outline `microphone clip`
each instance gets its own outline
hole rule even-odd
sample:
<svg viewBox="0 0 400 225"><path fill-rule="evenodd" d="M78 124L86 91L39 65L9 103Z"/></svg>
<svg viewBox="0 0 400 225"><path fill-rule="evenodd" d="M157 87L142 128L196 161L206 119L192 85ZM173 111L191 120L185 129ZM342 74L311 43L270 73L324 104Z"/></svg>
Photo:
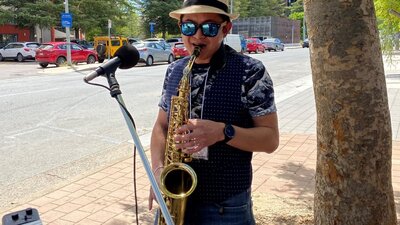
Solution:
<svg viewBox="0 0 400 225"><path fill-rule="evenodd" d="M121 90L120 89L119 84L115 76L115 72L111 73L106 73L106 76L109 86L110 93L111 97L116 98L117 96L122 94Z"/></svg>

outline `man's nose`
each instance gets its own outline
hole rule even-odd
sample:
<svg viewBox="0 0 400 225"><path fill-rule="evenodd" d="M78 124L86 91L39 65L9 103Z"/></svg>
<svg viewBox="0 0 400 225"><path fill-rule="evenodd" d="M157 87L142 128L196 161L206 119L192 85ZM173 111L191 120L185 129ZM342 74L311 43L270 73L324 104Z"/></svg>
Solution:
<svg viewBox="0 0 400 225"><path fill-rule="evenodd" d="M199 39L204 38L205 38L205 37L200 26L199 27L194 35L195 37Z"/></svg>

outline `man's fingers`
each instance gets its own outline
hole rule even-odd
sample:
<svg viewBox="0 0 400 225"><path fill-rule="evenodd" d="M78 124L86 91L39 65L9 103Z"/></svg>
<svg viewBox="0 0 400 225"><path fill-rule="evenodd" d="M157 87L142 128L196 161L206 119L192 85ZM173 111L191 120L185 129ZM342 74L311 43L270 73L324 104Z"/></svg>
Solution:
<svg viewBox="0 0 400 225"><path fill-rule="evenodd" d="M148 200L149 210L152 210L153 203L154 195L152 188L150 188L150 191Z"/></svg>

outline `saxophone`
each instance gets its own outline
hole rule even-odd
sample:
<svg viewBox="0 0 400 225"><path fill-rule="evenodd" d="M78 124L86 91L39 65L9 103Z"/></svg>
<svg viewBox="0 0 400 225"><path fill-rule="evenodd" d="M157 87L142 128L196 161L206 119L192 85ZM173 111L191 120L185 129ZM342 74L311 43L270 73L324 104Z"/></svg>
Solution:
<svg viewBox="0 0 400 225"><path fill-rule="evenodd" d="M187 123L188 122L189 108L189 101L188 101L190 90L189 76L194 62L200 53L201 47L196 47L187 64L183 72L183 76L180 81L178 88L178 96L172 96L170 109L168 130L166 142L164 167L165 167L160 176L160 188L167 207L172 219L176 225L183 225L186 206L187 198L194 190L197 185L197 176L193 169L185 163L192 161L191 155L185 153L175 147L174 135L177 128ZM166 225L165 221L162 215L160 213L159 224L162 225Z"/></svg>

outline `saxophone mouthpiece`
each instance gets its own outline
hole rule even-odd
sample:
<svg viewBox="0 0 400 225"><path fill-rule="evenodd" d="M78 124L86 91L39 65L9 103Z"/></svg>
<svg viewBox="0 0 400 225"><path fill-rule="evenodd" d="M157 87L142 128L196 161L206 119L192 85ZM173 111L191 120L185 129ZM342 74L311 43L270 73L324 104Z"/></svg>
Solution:
<svg viewBox="0 0 400 225"><path fill-rule="evenodd" d="M203 47L199 46L195 46L193 53L194 56L197 57L200 55L201 49Z"/></svg>

